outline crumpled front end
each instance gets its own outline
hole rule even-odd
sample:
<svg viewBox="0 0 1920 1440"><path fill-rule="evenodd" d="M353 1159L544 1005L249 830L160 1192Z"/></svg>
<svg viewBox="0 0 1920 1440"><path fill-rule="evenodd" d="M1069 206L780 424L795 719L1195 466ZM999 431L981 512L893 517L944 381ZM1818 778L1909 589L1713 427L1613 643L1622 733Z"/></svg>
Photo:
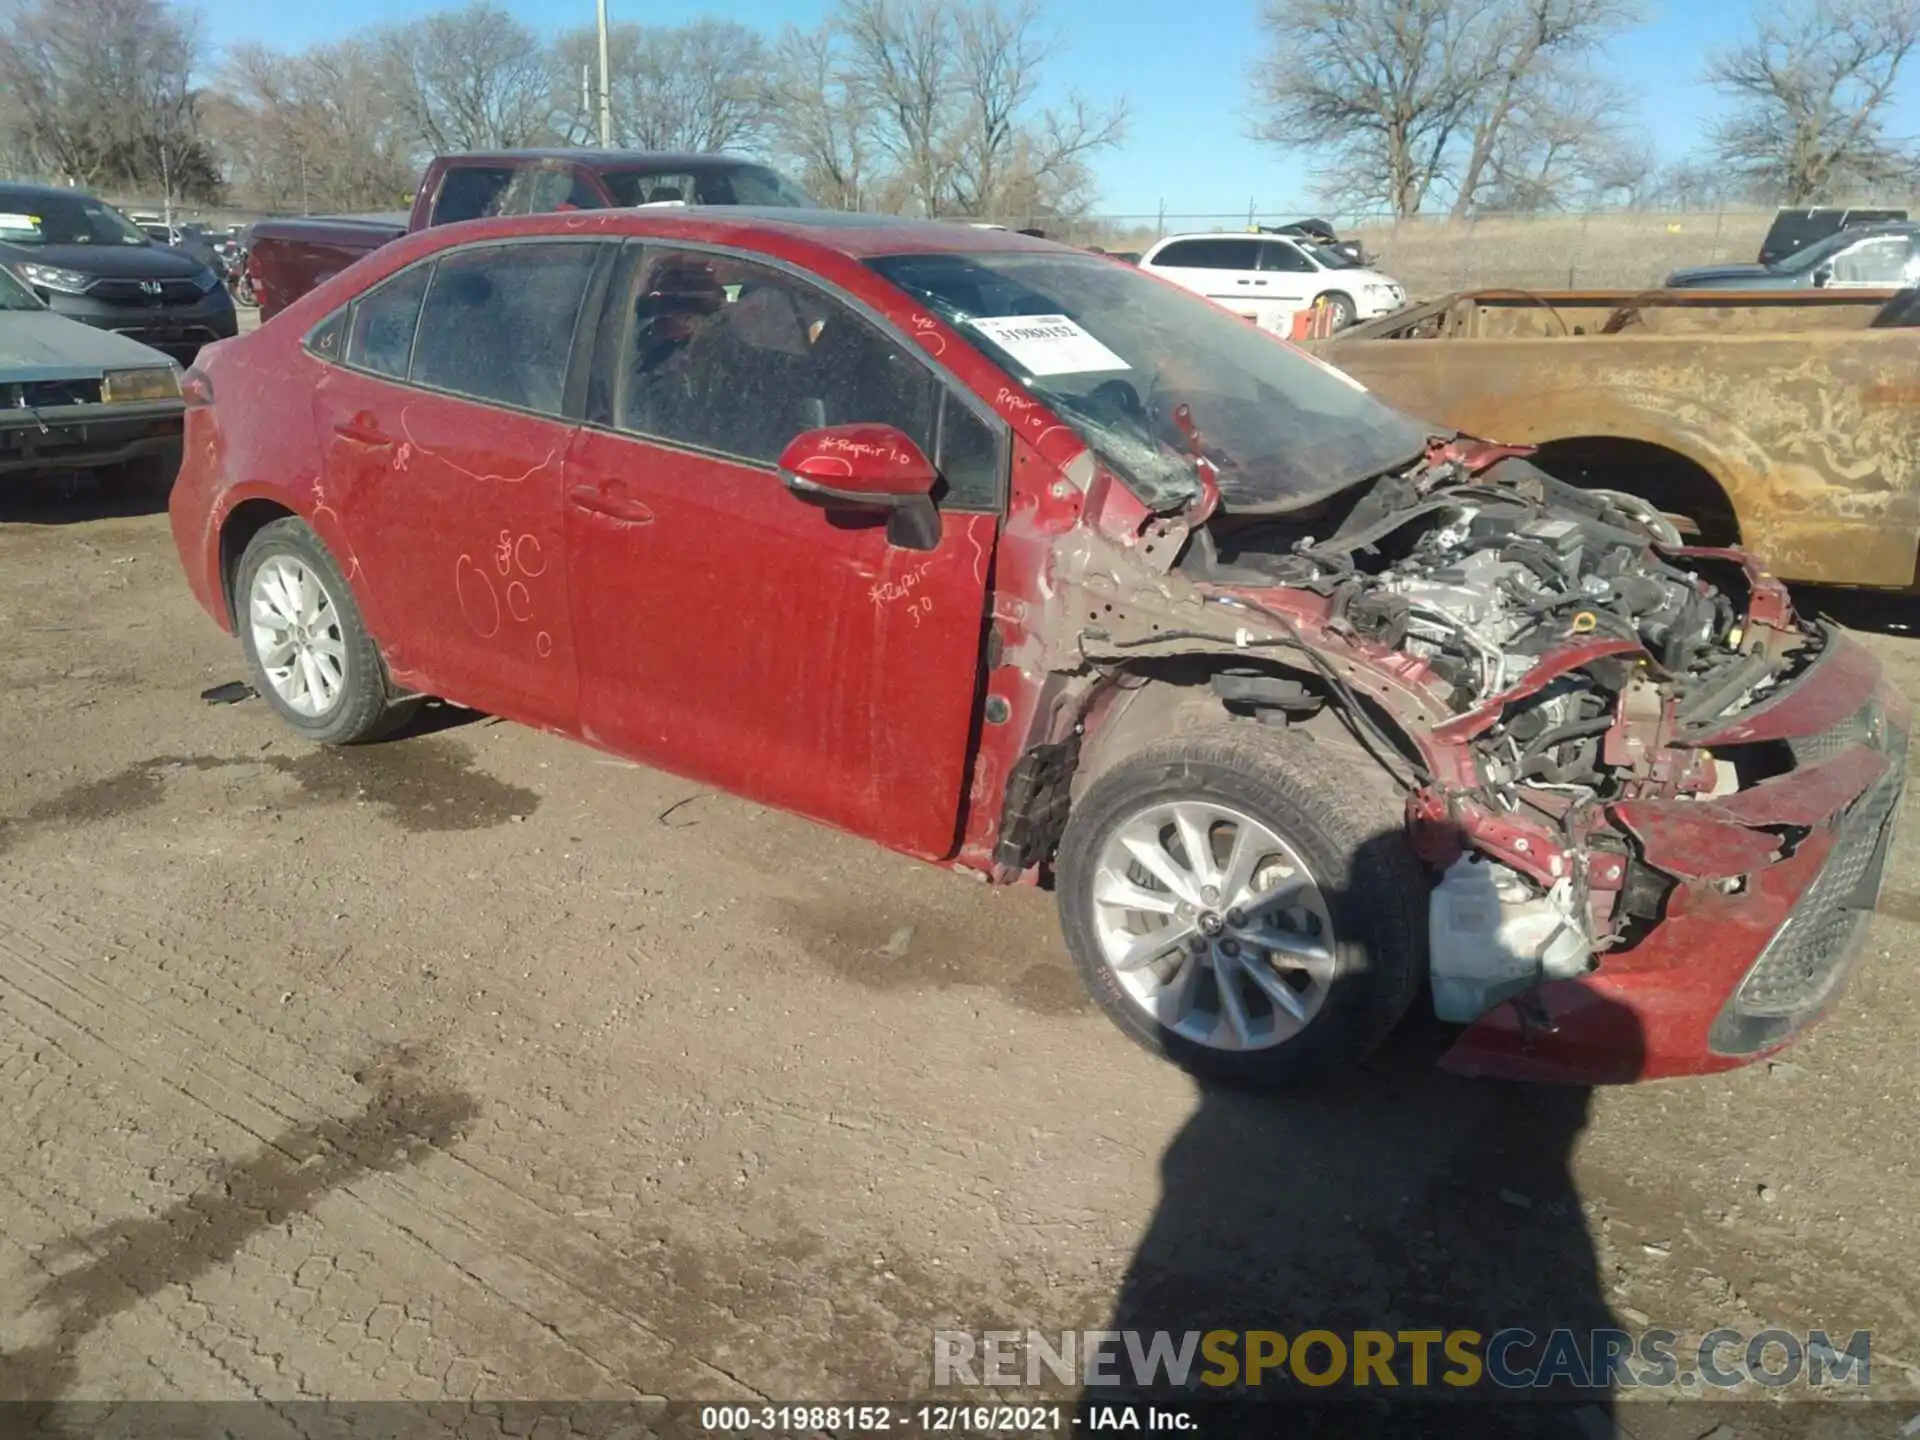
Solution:
<svg viewBox="0 0 1920 1440"><path fill-rule="evenodd" d="M1841 990L1874 910L1904 785L1910 717L1907 702L1859 642L1829 630L1821 656L1774 696L1691 740L1692 748L1724 765L1749 762L1762 750L1787 764L1779 774L1725 794L1645 798L1610 807L1641 883L1665 888L1658 913L1631 943L1600 954L1586 973L1534 983L1471 1023L1442 1063L1458 1072L1514 1079L1606 1083L1710 1072L1742 1065L1781 1047L1828 1009Z"/></svg>

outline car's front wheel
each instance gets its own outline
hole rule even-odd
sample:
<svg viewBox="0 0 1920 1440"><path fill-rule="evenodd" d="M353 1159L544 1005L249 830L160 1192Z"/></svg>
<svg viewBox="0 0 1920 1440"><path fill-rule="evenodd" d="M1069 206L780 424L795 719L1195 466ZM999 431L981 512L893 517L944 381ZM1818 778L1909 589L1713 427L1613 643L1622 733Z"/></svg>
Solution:
<svg viewBox="0 0 1920 1440"><path fill-rule="evenodd" d="M1406 840L1401 808L1366 764L1298 737L1229 729L1145 748L1100 776L1074 807L1055 868L1063 930L1084 982L1110 1019L1134 1039L1202 1077L1266 1088L1314 1083L1353 1065L1375 1046L1407 1011L1423 972L1427 881Z"/></svg>
<svg viewBox="0 0 1920 1440"><path fill-rule="evenodd" d="M235 622L258 689L284 721L309 740L322 744L343 745L379 738L404 719L404 706L395 706L383 664L346 583L325 546L304 522L290 517L266 525L253 537L242 554L235 577Z"/></svg>
<svg viewBox="0 0 1920 1440"><path fill-rule="evenodd" d="M1331 311L1331 327L1336 332L1343 330L1355 322L1357 315L1357 308L1352 298L1341 292L1330 292L1318 297L1316 303L1323 305Z"/></svg>

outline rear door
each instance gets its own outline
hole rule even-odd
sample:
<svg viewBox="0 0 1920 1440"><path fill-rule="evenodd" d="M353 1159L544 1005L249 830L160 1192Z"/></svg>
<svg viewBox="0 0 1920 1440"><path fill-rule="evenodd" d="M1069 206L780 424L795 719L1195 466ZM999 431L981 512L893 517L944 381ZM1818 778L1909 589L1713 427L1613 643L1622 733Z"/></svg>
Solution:
<svg viewBox="0 0 1920 1440"><path fill-rule="evenodd" d="M342 365L329 368L314 396L326 467L320 498L347 535L349 576L400 682L499 715L571 731L578 714L561 502L566 452L575 428L565 417L575 328L598 260L613 248L598 242L542 239L463 247L412 266L360 298L350 310Z"/></svg>
<svg viewBox="0 0 1920 1440"><path fill-rule="evenodd" d="M953 851L980 686L986 588L1008 468L1005 430L989 410L933 369L921 348L848 300L800 274L727 251L635 247L609 289L583 427L567 459L565 521L584 728L588 739L751 798L794 810L931 859ZM896 425L934 459L942 474L940 539L929 552L895 547L875 519L828 512L789 493L774 464L787 443L804 429L863 421Z"/></svg>
<svg viewBox="0 0 1920 1440"><path fill-rule="evenodd" d="M1175 283L1223 304L1252 320L1260 314L1260 299L1270 287L1272 277L1259 274L1259 241L1248 237L1196 237L1170 243L1155 254L1147 267Z"/></svg>

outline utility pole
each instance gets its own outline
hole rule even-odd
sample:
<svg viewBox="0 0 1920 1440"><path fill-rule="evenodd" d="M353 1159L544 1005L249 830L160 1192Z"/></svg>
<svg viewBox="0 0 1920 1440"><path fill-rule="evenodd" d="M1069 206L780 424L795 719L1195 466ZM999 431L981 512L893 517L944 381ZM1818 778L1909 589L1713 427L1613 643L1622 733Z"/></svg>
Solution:
<svg viewBox="0 0 1920 1440"><path fill-rule="evenodd" d="M607 0L597 0L598 53L599 71L599 138L602 149L612 147L612 113L610 93L609 41Z"/></svg>

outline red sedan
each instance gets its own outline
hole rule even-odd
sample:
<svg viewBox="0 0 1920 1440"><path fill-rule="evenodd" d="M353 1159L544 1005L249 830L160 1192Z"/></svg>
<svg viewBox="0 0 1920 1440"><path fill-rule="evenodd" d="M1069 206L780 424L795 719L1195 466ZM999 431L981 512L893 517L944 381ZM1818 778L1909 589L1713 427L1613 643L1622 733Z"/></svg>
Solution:
<svg viewBox="0 0 1920 1440"><path fill-rule="evenodd" d="M1905 768L1908 707L1854 641L1796 618L1781 586L1741 553L1687 548L1662 516L1630 494L1562 486L1514 449L1433 432L1314 359L1153 276L1042 240L969 228L822 214L693 211L539 216L434 229L379 250L250 336L210 348L188 378L187 455L171 514L188 581L211 617L237 634L259 689L292 728L320 744L374 740L430 694L564 734L996 881L1054 883L1067 944L1092 994L1126 1033L1203 1075L1263 1085L1313 1080L1356 1062L1428 987L1441 1018L1464 1026L1447 1063L1477 1073L1597 1082L1738 1065L1785 1043L1838 993L1873 905Z"/></svg>

